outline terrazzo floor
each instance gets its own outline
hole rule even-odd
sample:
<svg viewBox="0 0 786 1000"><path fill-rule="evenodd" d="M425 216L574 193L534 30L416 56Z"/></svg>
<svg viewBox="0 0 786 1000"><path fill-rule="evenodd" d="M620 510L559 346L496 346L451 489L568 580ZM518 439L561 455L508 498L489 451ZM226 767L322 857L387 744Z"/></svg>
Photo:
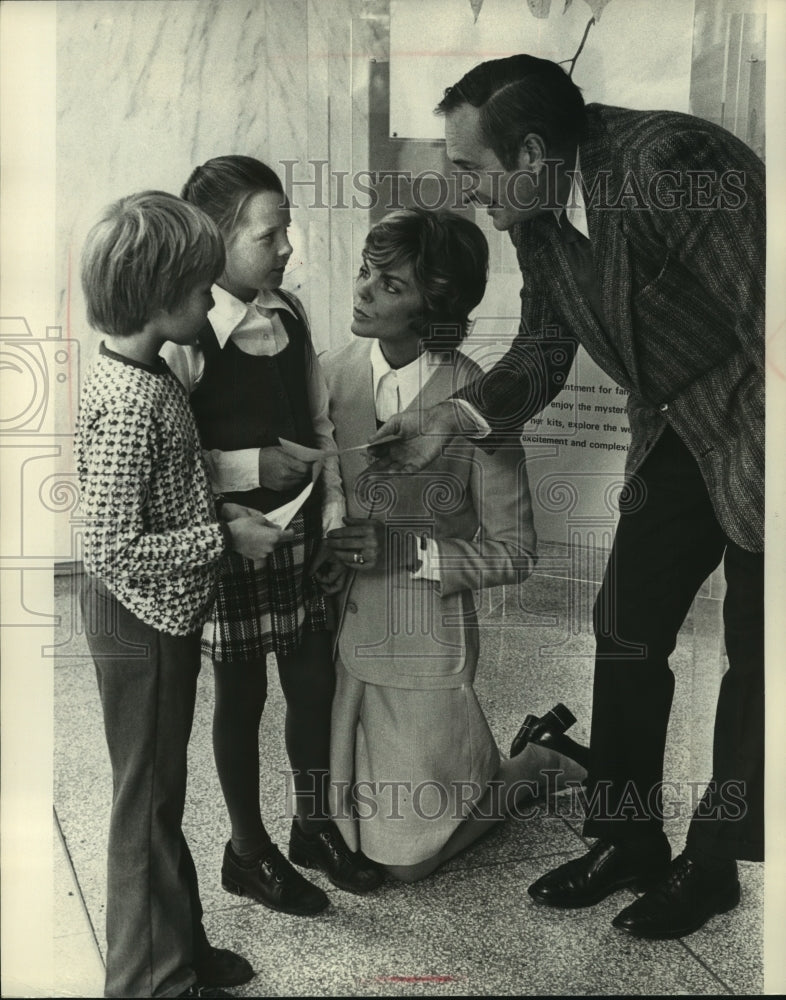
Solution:
<svg viewBox="0 0 786 1000"><path fill-rule="evenodd" d="M328 892L332 905L316 918L287 917L224 893L219 880L221 856L228 830L210 744L212 671L205 662L200 677L190 756L190 783L184 826L199 873L207 932L212 942L248 956L258 975L250 984L234 991L239 996L598 995L762 994L763 866L741 863L742 901L739 907L679 942L639 942L611 929L610 920L633 896L624 891L585 911L554 911L531 904L525 888L542 872L585 850L580 818L569 795L558 796L533 819L511 820L427 880L411 886L388 883L370 897L356 897L335 889L320 873L310 876ZM55 761L54 790L55 888L54 996L96 997L103 991L105 852L111 792L111 777L94 674L82 635L72 576L56 576L56 609L61 617L55 673ZM482 650L477 691L501 747L506 750L527 711L541 713L562 700L579 719L571 734L583 742L588 738L593 644L586 619L597 584L570 580L570 565L556 548L542 557L538 572L522 586L486 592L480 613ZM711 725L720 673L717 596L706 586L682 631L672 664L677 680L666 763L666 779L694 782L709 774ZM283 697L273 681L261 732L263 811L273 838L285 846L288 835L286 761L283 748ZM691 805L680 800L666 826L676 853L681 849Z"/></svg>

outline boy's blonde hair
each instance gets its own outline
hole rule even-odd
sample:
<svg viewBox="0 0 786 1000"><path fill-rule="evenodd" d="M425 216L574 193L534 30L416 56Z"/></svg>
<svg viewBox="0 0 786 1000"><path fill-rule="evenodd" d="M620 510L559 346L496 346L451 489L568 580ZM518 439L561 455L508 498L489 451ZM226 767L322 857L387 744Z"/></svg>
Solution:
<svg viewBox="0 0 786 1000"><path fill-rule="evenodd" d="M124 336L139 332L159 310L175 311L200 282L213 283L223 270L225 259L223 240L214 222L201 210L174 195L158 191L146 191L123 198L109 206L100 220L90 231L82 253L81 277L90 325L112 336Z"/></svg>

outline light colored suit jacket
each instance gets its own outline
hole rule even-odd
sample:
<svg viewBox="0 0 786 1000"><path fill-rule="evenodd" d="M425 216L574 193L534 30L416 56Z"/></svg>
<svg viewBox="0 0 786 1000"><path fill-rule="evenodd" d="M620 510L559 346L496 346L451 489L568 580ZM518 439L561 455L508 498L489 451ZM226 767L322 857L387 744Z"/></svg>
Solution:
<svg viewBox="0 0 786 1000"><path fill-rule="evenodd" d="M498 433L514 434L561 390L579 341L602 369L629 391L631 442L626 469L635 473L668 422L696 458L719 521L727 535L742 547L756 552L763 548L764 486L764 367L765 181L763 164L745 144L722 128L692 116L669 112L634 111L591 103L588 107L588 132L580 147L580 161L589 230L605 321L602 327L578 290L550 213L510 230L522 275L522 329L505 358L465 393Z"/></svg>
<svg viewBox="0 0 786 1000"><path fill-rule="evenodd" d="M478 635L472 590L523 581L534 569L536 541L524 450L515 441L489 455L462 438L456 438L429 468L412 474L369 475L366 451L350 452L339 459L349 515L385 520L389 551L394 554L406 531L435 538L439 548L441 583L412 579L408 570L389 574L381 565L352 575L343 594L338 653L350 674L370 683L409 688L458 687L473 680L478 654ZM339 449L364 444L377 428L369 340L358 340L322 358L330 396L330 412ZM477 365L460 353L430 354L437 368L408 409L424 409L446 399L481 372Z"/></svg>

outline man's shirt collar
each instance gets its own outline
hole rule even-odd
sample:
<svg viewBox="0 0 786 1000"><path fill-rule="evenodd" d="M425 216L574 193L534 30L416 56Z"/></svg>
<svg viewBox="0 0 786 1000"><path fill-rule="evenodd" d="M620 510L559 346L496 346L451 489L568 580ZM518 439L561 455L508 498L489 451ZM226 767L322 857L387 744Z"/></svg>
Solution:
<svg viewBox="0 0 786 1000"><path fill-rule="evenodd" d="M575 167L573 172L571 186L566 205L553 211L559 224L564 210L568 222L579 232L589 240L589 232L585 204L582 191L580 163L580 155L577 148Z"/></svg>

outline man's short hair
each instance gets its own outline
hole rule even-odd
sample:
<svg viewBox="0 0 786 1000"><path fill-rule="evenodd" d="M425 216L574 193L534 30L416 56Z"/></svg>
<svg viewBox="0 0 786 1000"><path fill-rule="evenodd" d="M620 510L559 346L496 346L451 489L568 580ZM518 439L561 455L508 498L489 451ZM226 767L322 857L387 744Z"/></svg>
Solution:
<svg viewBox="0 0 786 1000"><path fill-rule="evenodd" d="M480 109L480 127L485 144L492 149L505 169L512 170L517 166L519 151L527 134L536 133L542 137L549 153L576 143L583 137L586 121L585 105L581 92L561 66L551 61L523 54L484 62L473 68L452 87L448 87L434 113L445 115L466 103Z"/></svg>
<svg viewBox="0 0 786 1000"><path fill-rule="evenodd" d="M423 299L425 316L423 334L429 349L453 349L467 335L469 328L469 314L482 300L487 282L489 253L486 238L478 226L467 218L445 211L431 211L414 208L391 212L371 228L366 238L363 255L375 268L394 267L411 262L416 286Z"/></svg>
<svg viewBox="0 0 786 1000"><path fill-rule="evenodd" d="M196 286L203 282L213 283L223 270L225 257L223 241L216 224L202 211L174 195L158 191L145 191L121 199L108 207L88 235L81 257L81 277L90 325L112 336L126 336L140 331L158 310L175 311Z"/></svg>

